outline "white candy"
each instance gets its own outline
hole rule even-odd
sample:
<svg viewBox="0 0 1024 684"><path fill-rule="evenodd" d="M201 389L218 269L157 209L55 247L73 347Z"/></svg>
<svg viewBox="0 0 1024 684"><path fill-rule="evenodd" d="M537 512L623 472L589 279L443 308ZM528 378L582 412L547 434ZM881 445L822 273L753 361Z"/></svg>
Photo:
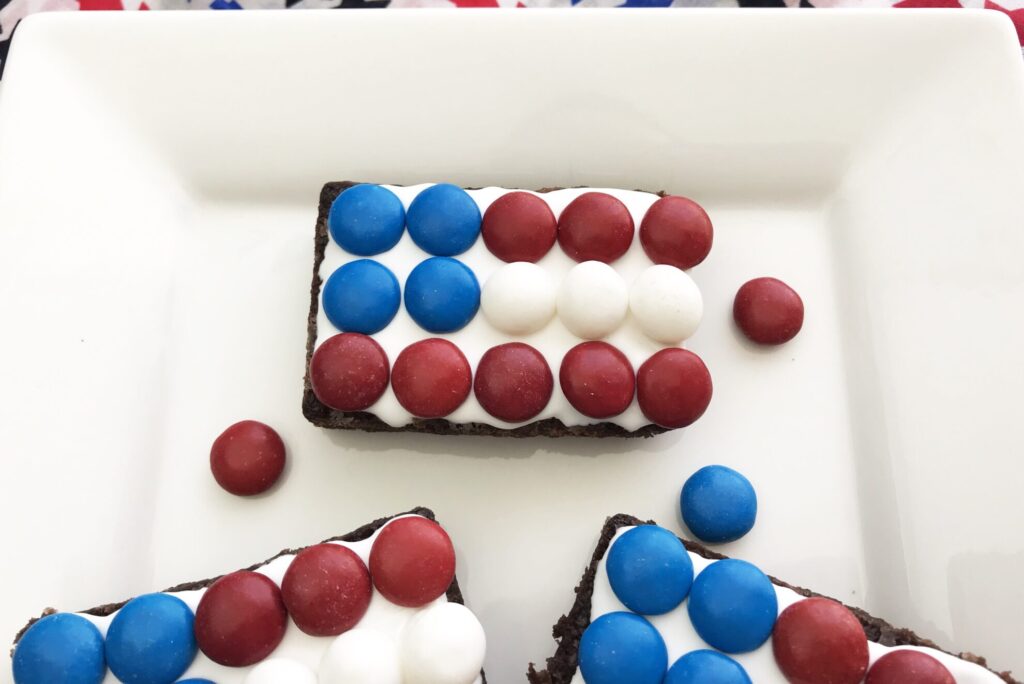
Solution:
<svg viewBox="0 0 1024 684"><path fill-rule="evenodd" d="M630 295L630 307L634 317L645 334L655 341L667 344L677 344L693 335L701 322L703 311L702 297L699 288L687 273L671 265L655 265L646 269L634 282Z"/></svg>
<svg viewBox="0 0 1024 684"><path fill-rule="evenodd" d="M525 335L539 330L549 322L555 313L555 294L554 285L544 268L530 262L515 262L503 266L490 276L483 288L481 298L481 308L488 321L497 329L512 335Z"/></svg>
<svg viewBox="0 0 1024 684"><path fill-rule="evenodd" d="M255 666L244 679L244 684L317 684L317 676L310 668L303 664L293 660L281 658L274 658L264 661Z"/></svg>
<svg viewBox="0 0 1024 684"><path fill-rule="evenodd" d="M572 268L563 281L558 295L557 306L559 317L570 332L584 339L599 339L613 332L622 324L628 309L628 291L625 283L619 274L610 266L602 262L588 261L579 264Z"/></svg>
<svg viewBox="0 0 1024 684"><path fill-rule="evenodd" d="M482 626L470 610L463 605L449 602L435 604L419 612L409 621L402 635L401 654L404 684L472 684L477 677L483 665L486 648L486 640Z"/></svg>
<svg viewBox="0 0 1024 684"><path fill-rule="evenodd" d="M397 645L388 635L380 631L364 628L356 628L342 634L334 639L323 656L319 669L319 684L402 684L401 667Z"/></svg>

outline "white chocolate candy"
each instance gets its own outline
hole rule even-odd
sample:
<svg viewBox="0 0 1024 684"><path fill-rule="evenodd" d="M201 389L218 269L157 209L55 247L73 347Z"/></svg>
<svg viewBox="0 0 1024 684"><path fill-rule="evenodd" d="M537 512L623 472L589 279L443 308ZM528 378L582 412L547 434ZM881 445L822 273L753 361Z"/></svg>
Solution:
<svg viewBox="0 0 1024 684"><path fill-rule="evenodd" d="M557 306L559 317L568 330L580 338L593 340L603 338L617 329L623 322L627 313L629 300L627 287L621 276L609 265L596 261L587 261L573 267L563 281L558 295Z"/></svg>
<svg viewBox="0 0 1024 684"><path fill-rule="evenodd" d="M403 632L401 650L402 668L404 675L404 684L472 684L479 675L484 661L486 642L484 631L478 620L467 607L454 603L439 603L422 610L411 619Z"/></svg>
<svg viewBox="0 0 1024 684"><path fill-rule="evenodd" d="M515 262L503 266L490 276L482 290L481 309L488 321L500 331L514 335L525 335L538 331L550 321L555 312L555 290L553 282L545 269L533 263L525 262Z"/></svg>
<svg viewBox="0 0 1024 684"><path fill-rule="evenodd" d="M646 269L634 282L630 294L630 309L639 326L648 337L658 342L675 345L692 336L696 331L702 319L703 305L701 293L697 285L687 273L671 265L655 265Z"/></svg>
<svg viewBox="0 0 1024 684"><path fill-rule="evenodd" d="M402 684L401 666L398 649L395 643L388 635L376 630L364 628L355 628L338 636L329 646L322 659L319 669L319 684Z"/></svg>
<svg viewBox="0 0 1024 684"><path fill-rule="evenodd" d="M245 684L317 684L317 677L313 671L305 665L293 660L282 658L271 658L258 664L249 672L244 681Z"/></svg>

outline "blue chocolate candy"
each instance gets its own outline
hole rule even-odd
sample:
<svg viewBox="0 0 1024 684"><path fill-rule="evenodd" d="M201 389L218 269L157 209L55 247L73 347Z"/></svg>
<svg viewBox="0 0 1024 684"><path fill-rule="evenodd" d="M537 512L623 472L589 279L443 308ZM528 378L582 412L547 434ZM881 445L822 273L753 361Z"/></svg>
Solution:
<svg viewBox="0 0 1024 684"><path fill-rule="evenodd" d="M13 677L16 684L99 684L104 679L106 672L103 638L98 628L82 616L70 613L58 613L40 619L26 631L16 646L12 663Z"/></svg>
<svg viewBox="0 0 1024 684"><path fill-rule="evenodd" d="M473 245L480 233L481 214L478 206L466 192L457 186L445 183L435 185L420 192L410 205L407 217L409 233L415 243L429 254L440 256L453 256L463 253Z"/></svg>
<svg viewBox="0 0 1024 684"><path fill-rule="evenodd" d="M435 257L423 261L412 270L405 284L405 305L412 318L423 328L432 333L445 333L457 331L469 323L477 312L480 300L480 289L476 277L469 268L457 260L445 257Z"/></svg>
<svg viewBox="0 0 1024 684"><path fill-rule="evenodd" d="M688 553L678 537L666 529L652 525L642 525L629 530L620 536L613 544L607 558L606 567L611 586L618 599L633 612L648 615L659 615L674 609L686 598L693 580L693 565Z"/></svg>
<svg viewBox="0 0 1024 684"><path fill-rule="evenodd" d="M388 251L400 241L405 225L405 211L401 201L394 193L380 186L368 184L361 184L349 188L340 194L334 201L329 212L328 221L331 237L345 251L361 256L371 256Z"/></svg>
<svg viewBox="0 0 1024 684"><path fill-rule="evenodd" d="M401 300L401 290L398 280L388 268L373 260L361 259L340 266L328 279L323 290L323 307L328 318L335 327L344 332L353 332L371 335L387 327L397 313Z"/></svg>
<svg viewBox="0 0 1024 684"><path fill-rule="evenodd" d="M172 684L184 673L194 660L198 649L193 628L194 616L192 610L180 599L172 595L156 593L137 597L121 608L110 623L106 640L106 660L112 672L121 682L137 682L147 684Z"/></svg>
<svg viewBox="0 0 1024 684"><path fill-rule="evenodd" d="M755 566L745 561L734 559L726 559L711 563L694 579L688 603L688 611L691 622L700 637L711 646L727 653L741 653L756 649L766 641L771 633L778 614L777 596L770 579Z"/></svg>
<svg viewBox="0 0 1024 684"><path fill-rule="evenodd" d="M704 649L689 652L678 659L669 670L663 684L752 684L751 680L742 666L733 659L721 653L711 650Z"/></svg>
<svg viewBox="0 0 1024 684"><path fill-rule="evenodd" d="M718 465L711 465L700 469L685 482L680 495L680 507L683 520L691 532L700 540L710 543L725 543L741 538L754 526L757 512L757 499L755 491L748 479L738 472L727 467Z"/></svg>
<svg viewBox="0 0 1024 684"><path fill-rule="evenodd" d="M599 617L588 626L580 639L578 662L584 681L588 684L662 684L668 662L667 650L659 631L643 617L628 612L612 612Z"/></svg>

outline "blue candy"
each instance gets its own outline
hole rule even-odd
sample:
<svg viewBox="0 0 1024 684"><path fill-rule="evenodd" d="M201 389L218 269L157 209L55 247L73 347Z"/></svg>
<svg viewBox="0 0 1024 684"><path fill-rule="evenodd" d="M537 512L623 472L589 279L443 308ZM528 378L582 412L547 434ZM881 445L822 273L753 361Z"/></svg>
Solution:
<svg viewBox="0 0 1024 684"><path fill-rule="evenodd" d="M398 310L401 300L401 290L398 280L388 268L373 260L363 259L350 262L338 268L328 279L323 290L323 307L328 318L335 327L344 332L355 332L369 335L379 332L391 322Z"/></svg>
<svg viewBox="0 0 1024 684"><path fill-rule="evenodd" d="M140 596L128 602L114 617L108 629L106 641L106 659L111 670L120 681L142 684L171 684L187 670L197 654L197 645L193 629L194 615L190 608L178 597L158 593Z"/></svg>
<svg viewBox="0 0 1024 684"><path fill-rule="evenodd" d="M479 208L470 196L459 187L449 184L438 184L420 192L410 205L407 217L409 233L415 243L428 253L439 256L453 256L463 253L472 246L480 233L481 217Z"/></svg>
<svg viewBox="0 0 1024 684"><path fill-rule="evenodd" d="M693 565L688 553L677 536L663 528L652 525L642 525L629 530L619 537L612 546L607 558L606 567L611 586L618 599L633 612L648 615L659 615L674 609L686 598L693 580Z"/></svg>
<svg viewBox="0 0 1024 684"><path fill-rule="evenodd" d="M742 666L730 657L715 651L705 649L690 652L679 658L668 672L663 684L752 684L751 680Z"/></svg>
<svg viewBox="0 0 1024 684"><path fill-rule="evenodd" d="M588 626L580 639L578 663L586 684L661 684L665 675L668 659L667 650L661 635L653 625L641 616L624 612L613 612L599 617Z"/></svg>
<svg viewBox="0 0 1024 684"><path fill-rule="evenodd" d="M691 532L700 540L710 543L725 543L741 538L754 526L757 512L757 499L755 490L747 478L735 470L719 465L711 465L700 469L685 482L680 495L680 507L683 520Z"/></svg>
<svg viewBox="0 0 1024 684"><path fill-rule="evenodd" d="M694 579L688 603L689 617L699 636L712 647L727 653L741 653L756 649L767 640L771 633L778 614L777 596L770 580L755 566L745 561L734 559L725 559L710 564Z"/></svg>
<svg viewBox="0 0 1024 684"><path fill-rule="evenodd" d="M99 684L104 679L106 672L103 638L97 627L83 617L72 613L58 613L40 619L24 634L17 645L12 661L13 677L16 684Z"/></svg>
<svg viewBox="0 0 1024 684"><path fill-rule="evenodd" d="M348 188L333 201L328 218L329 230L334 241L346 251L361 256L372 256L389 250L397 244L405 228L405 211L401 201L394 193L378 185L361 184Z"/></svg>
<svg viewBox="0 0 1024 684"><path fill-rule="evenodd" d="M180 680L175 684L216 684L211 680L199 678L189 678L191 679Z"/></svg>
<svg viewBox="0 0 1024 684"><path fill-rule="evenodd" d="M459 330L471 321L478 309L480 300L480 289L476 277L469 268L457 260L445 257L435 257L423 261L413 269L405 283L405 305L412 318L423 328L432 333L447 333Z"/></svg>

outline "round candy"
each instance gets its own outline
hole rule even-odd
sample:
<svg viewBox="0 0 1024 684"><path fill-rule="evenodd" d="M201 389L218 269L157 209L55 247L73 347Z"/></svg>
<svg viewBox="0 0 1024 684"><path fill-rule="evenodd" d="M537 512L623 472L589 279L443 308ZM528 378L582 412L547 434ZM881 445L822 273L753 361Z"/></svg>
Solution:
<svg viewBox="0 0 1024 684"><path fill-rule="evenodd" d="M557 308L560 319L569 331L582 339L599 339L618 329L626 317L629 301L628 289L622 277L609 265L596 261L589 261L573 267L563 280L557 298Z"/></svg>
<svg viewBox="0 0 1024 684"><path fill-rule="evenodd" d="M570 349L562 360L559 379L562 392L573 407L581 413L592 418L607 418L621 413L632 403L635 387L635 378L631 364L622 352L606 342L584 342Z"/></svg>
<svg viewBox="0 0 1024 684"><path fill-rule="evenodd" d="M479 677L484 661L486 646L484 630L472 612L462 604L446 602L433 605L414 615L404 629L400 651L405 684L471 684Z"/></svg>
<svg viewBox="0 0 1024 684"><path fill-rule="evenodd" d="M372 591L369 571L356 553L341 545L326 543L305 548L295 556L284 575L281 586L283 600L289 614L301 631L314 636L335 636L352 628L362 619L369 605Z"/></svg>
<svg viewBox="0 0 1024 684"><path fill-rule="evenodd" d="M318 672L320 684L403 684L400 660L397 645L388 635L376 630L361 628L356 628L341 635L331 642L321 661Z"/></svg>
<svg viewBox="0 0 1024 684"><path fill-rule="evenodd" d="M907 649L890 651L877 660L868 670L865 684L956 684L955 679L946 667L935 658L923 652Z"/></svg>
<svg viewBox="0 0 1024 684"><path fill-rule="evenodd" d="M409 516L394 520L381 529L372 545L369 561L370 572L375 587L388 600L400 606L420 607L445 594L455 575L455 554L451 540L442 527L435 522L418 516Z"/></svg>
<svg viewBox="0 0 1024 684"><path fill-rule="evenodd" d="M78 615L69 613L55 613L38 620L23 634L15 649L12 664L14 684L98 684L103 681L106 671L103 639L99 630L90 621Z"/></svg>
<svg viewBox="0 0 1024 684"><path fill-rule="evenodd" d="M341 331L374 334L388 326L397 312L401 301L401 291L398 280L388 268L374 260L360 259L340 266L328 279L323 290L323 303L324 311L331 323Z"/></svg>
<svg viewBox="0 0 1024 684"><path fill-rule="evenodd" d="M772 278L763 277L749 281L740 288L735 297L733 311L734 320L745 336L756 343L766 345L780 345L792 339L801 330L804 316L804 308L802 300L796 292L782 281Z"/></svg>
<svg viewBox="0 0 1024 684"><path fill-rule="evenodd" d="M690 425L702 416L710 403L713 390L711 376L703 362L695 353L675 347L659 351L642 364L637 373L637 399L643 414L652 422L667 428L680 428Z"/></svg>
<svg viewBox="0 0 1024 684"><path fill-rule="evenodd" d="M359 184L346 189L332 203L328 218L329 230L334 241L346 251L361 256L370 256L388 251L398 243L404 230L405 222L405 211L401 201L393 192L377 185Z"/></svg>
<svg viewBox="0 0 1024 684"><path fill-rule="evenodd" d="M700 637L711 646L727 653L741 653L756 649L769 638L778 612L777 597L771 581L754 565L738 559L726 559L711 563L694 579L688 603L688 611L691 622Z"/></svg>
<svg viewBox="0 0 1024 684"><path fill-rule="evenodd" d="M405 287L405 307L416 323L429 332L436 333L447 333L457 331L469 323L477 312L480 302L480 288L475 276L469 268L457 260L445 257L433 257L422 262L414 268L407 279Z"/></svg>
<svg viewBox="0 0 1024 684"><path fill-rule="evenodd" d="M611 586L617 598L631 611L646 615L660 615L676 608L688 595L693 579L693 565L688 553L680 540L666 529L652 525L642 525L628 530L615 541L607 555L606 569Z"/></svg>
<svg viewBox="0 0 1024 684"><path fill-rule="evenodd" d="M255 664L270 655L282 640L287 624L287 614L280 590L274 582L264 575L249 571L238 571L222 577L207 588L200 601L195 614L195 634L199 647L205 655L218 664L233 667L240 667Z"/></svg>
<svg viewBox="0 0 1024 684"><path fill-rule="evenodd" d="M674 345L692 336L696 331L702 319L703 306L701 293L694 281L683 271L673 266L657 265L648 268L634 281L629 298L629 305L634 317L645 335L658 342Z"/></svg>
<svg viewBox="0 0 1024 684"><path fill-rule="evenodd" d="M513 423L526 421L538 415L548 404L553 392L553 375L543 355L534 348L526 344L514 342L494 347L485 352L478 365L474 381L474 391L479 402L487 413L502 420Z"/></svg>
<svg viewBox="0 0 1024 684"><path fill-rule="evenodd" d="M196 656L197 646L193 629L194 616L191 610L179 597L157 593L140 596L131 600L116 613L108 628L105 644L106 660L111 671L121 682L145 682L153 684L172 684L185 672Z"/></svg>
<svg viewBox="0 0 1024 684"><path fill-rule="evenodd" d="M680 506L683 520L691 532L700 540L709 543L724 543L736 540L748 533L755 523L757 511L757 499L755 490L747 478L733 469L719 465L710 465L702 468L688 478L681 491Z"/></svg>
<svg viewBox="0 0 1024 684"><path fill-rule="evenodd" d="M454 256L463 252L473 245L480 231L481 217L477 204L463 189L450 184L443 183L429 187L418 194L409 207L407 218L409 234L417 245L428 253L439 256Z"/></svg>
<svg viewBox="0 0 1024 684"><path fill-rule="evenodd" d="M668 658L666 646L657 629L641 616L624 612L612 612L599 617L588 626L580 639L578 656L579 666L586 684L661 684L666 672Z"/></svg>
<svg viewBox="0 0 1024 684"><path fill-rule="evenodd" d="M489 277L483 288L481 299L481 308L488 321L497 329L511 335L526 335L541 329L550 321L555 312L555 287L546 270L532 263L517 262L504 265Z"/></svg>
<svg viewBox="0 0 1024 684"><path fill-rule="evenodd" d="M648 257L657 264L666 264L682 269L688 269L702 262L710 252L713 240L713 228L708 215L699 204L687 198L678 196L666 196L655 201L642 219L639 232L641 244Z"/></svg>
<svg viewBox="0 0 1024 684"><path fill-rule="evenodd" d="M333 409L341 411L360 411L369 408L382 396L389 382L390 365L386 354L379 344L370 337L357 333L339 333L327 339L317 348L312 357L310 367L310 381L313 392L322 403Z"/></svg>
<svg viewBox="0 0 1024 684"><path fill-rule="evenodd" d="M244 684L318 684L317 676L310 668L299 662L290 659L280 658L273 658L256 665L245 677Z"/></svg>
<svg viewBox="0 0 1024 684"><path fill-rule="evenodd" d="M399 403L412 414L421 418L438 418L446 416L458 408L468 396L471 389L472 375L469 363L456 345L444 339L433 338L414 343L405 348L396 359L392 375L392 388Z"/></svg>
<svg viewBox="0 0 1024 684"><path fill-rule="evenodd" d="M786 608L778 617L772 639L772 645L776 663L791 684L856 684L862 681L869 665L869 653L865 632L856 617L843 605L830 599L817 597L799 601Z"/></svg>
<svg viewBox="0 0 1024 684"><path fill-rule="evenodd" d="M751 680L743 667L735 660L719 652L705 649L690 652L679 658L668 671L664 684L752 684Z"/></svg>
<svg viewBox="0 0 1024 684"><path fill-rule="evenodd" d="M558 221L558 241L564 252L576 261L583 262L592 260L610 263L621 257L628 249L633 239L634 223L629 211L621 201L608 194L596 192L586 192L575 199L564 209Z"/></svg>
<svg viewBox="0 0 1024 684"><path fill-rule="evenodd" d="M265 492L276 483L283 471L286 459L284 443L274 429L258 421L245 420L229 426L213 443L210 454L210 466L217 483L228 492L240 496L250 496Z"/></svg>
<svg viewBox="0 0 1024 684"><path fill-rule="evenodd" d="M535 195L527 192L510 192L500 197L488 207L482 218L481 232L485 245L496 256L506 262L536 262L546 255L555 242L557 233L557 222L547 202Z"/></svg>

